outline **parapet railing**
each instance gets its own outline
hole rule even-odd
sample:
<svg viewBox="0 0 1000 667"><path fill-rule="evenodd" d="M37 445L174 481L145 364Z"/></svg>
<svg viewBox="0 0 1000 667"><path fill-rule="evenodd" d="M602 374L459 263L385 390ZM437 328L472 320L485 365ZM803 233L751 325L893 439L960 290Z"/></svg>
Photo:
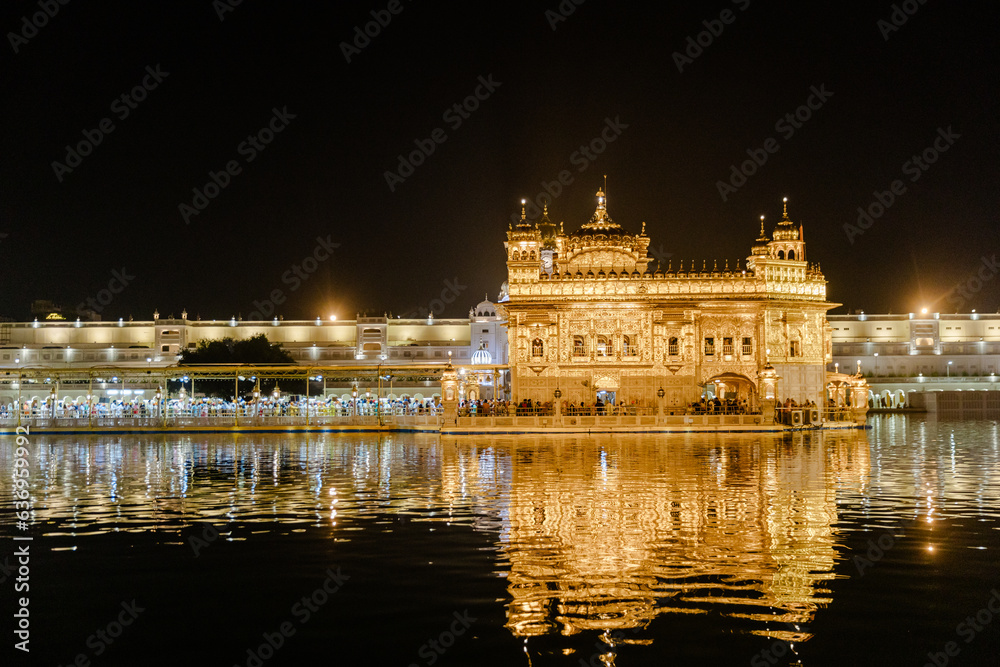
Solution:
<svg viewBox="0 0 1000 667"><path fill-rule="evenodd" d="M0 428L14 429L17 425L31 429L98 430L108 428L166 429L228 428L333 427L382 427L437 426L441 420L439 415L431 413L404 415L371 414L347 415L310 414L307 419L306 414L260 415L234 415L232 411L221 411L208 415L173 413L162 415L75 416L71 415L55 416L34 415L26 416L9 415L0 417Z"/></svg>

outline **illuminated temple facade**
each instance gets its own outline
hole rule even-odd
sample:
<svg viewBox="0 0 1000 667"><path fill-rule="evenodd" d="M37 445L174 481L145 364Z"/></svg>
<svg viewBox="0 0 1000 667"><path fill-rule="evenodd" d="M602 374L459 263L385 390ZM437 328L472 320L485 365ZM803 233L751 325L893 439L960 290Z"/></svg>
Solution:
<svg viewBox="0 0 1000 667"><path fill-rule="evenodd" d="M818 266L808 263L801 227L789 218L787 210L769 237L762 226L743 267L713 264L663 269L652 265L644 223L638 233L628 231L610 218L604 191L598 191L596 209L591 219L569 234L549 220L547 210L540 220L531 223L523 216L507 233L508 299L500 305L507 322L513 400L552 401L557 392L571 404L613 401L655 406L661 389L665 407L678 407L698 400L707 386L726 396L734 395L752 405L769 398L824 402L827 364L831 359L831 333L825 313L837 305L826 300L826 281ZM761 377L770 364L779 379L767 388Z"/></svg>

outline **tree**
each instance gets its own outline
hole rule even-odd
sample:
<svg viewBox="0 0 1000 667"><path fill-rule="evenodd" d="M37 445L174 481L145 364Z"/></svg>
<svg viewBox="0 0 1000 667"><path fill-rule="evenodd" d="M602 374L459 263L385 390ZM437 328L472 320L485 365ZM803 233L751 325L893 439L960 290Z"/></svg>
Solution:
<svg viewBox="0 0 1000 667"><path fill-rule="evenodd" d="M279 344L272 344L263 333L247 339L237 340L229 337L222 339L200 341L196 349L183 351L179 365L223 364L282 365L296 363L288 352L284 351Z"/></svg>
<svg viewBox="0 0 1000 667"><path fill-rule="evenodd" d="M183 351L179 362L180 366L212 364L250 365L272 366L277 365L294 365L295 361L287 351L283 350L279 344L272 344L263 333L247 339L237 340L229 337L221 339L200 341L196 349ZM220 398L232 398L234 393L234 382L227 379L206 378L198 380L198 387L205 395ZM305 392L305 380L285 380L279 384L283 392L300 393ZM246 399L257 385L254 381L248 379L239 381L239 393ZM263 392L270 393L278 383L274 379L261 381L259 386ZM180 387L180 381L172 381L177 384L177 391Z"/></svg>

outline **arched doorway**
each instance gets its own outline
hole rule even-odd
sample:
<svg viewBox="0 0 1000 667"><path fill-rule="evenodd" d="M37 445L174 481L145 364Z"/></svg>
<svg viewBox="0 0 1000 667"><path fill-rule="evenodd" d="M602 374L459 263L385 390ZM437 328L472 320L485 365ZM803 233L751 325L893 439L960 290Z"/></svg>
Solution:
<svg viewBox="0 0 1000 667"><path fill-rule="evenodd" d="M724 373L709 378L704 384L705 389L703 395L708 401L710 396L724 402L734 401L737 406L744 407L749 411L756 412L759 408L759 397L756 383L744 375L733 373Z"/></svg>
<svg viewBox="0 0 1000 667"><path fill-rule="evenodd" d="M619 383L618 378L610 375L599 375L594 378L595 402L599 399L603 405L615 404L617 395L619 391Z"/></svg>

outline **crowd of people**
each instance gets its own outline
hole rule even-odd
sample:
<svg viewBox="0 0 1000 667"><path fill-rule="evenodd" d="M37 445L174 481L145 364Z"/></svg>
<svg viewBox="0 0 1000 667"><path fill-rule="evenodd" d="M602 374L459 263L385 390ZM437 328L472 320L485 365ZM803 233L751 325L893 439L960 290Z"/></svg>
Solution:
<svg viewBox="0 0 1000 667"><path fill-rule="evenodd" d="M711 414L724 415L738 415L759 414L759 410L750 405L746 399L729 398L721 399L719 397L709 398L704 396L697 402L693 403L688 406L688 413L699 415Z"/></svg>
<svg viewBox="0 0 1000 667"><path fill-rule="evenodd" d="M550 401L541 402L523 398L519 403L489 400L461 401L459 407L459 416L551 416L555 414L554 402ZM561 401L561 414L569 416L628 416L658 414L657 406L641 405L637 402L604 402L599 398L591 403L581 402ZM760 410L751 406L746 399L724 399L703 397L700 401L692 403L682 410L688 414L708 414L731 415L759 414ZM676 412L675 408L667 411Z"/></svg>
<svg viewBox="0 0 1000 667"><path fill-rule="evenodd" d="M35 399L20 403L10 402L0 405L0 419L27 418L85 419L90 418L145 418L166 417L232 417L234 413L241 417L305 416L308 407L309 415L338 417L388 415L432 415L444 412L439 397L428 399L406 397L377 399L370 396L343 399L335 396L308 398L290 395L281 397L267 396L254 400L199 397L194 399L170 398L164 401L150 398L88 402L82 399L75 401L57 401L54 410L50 401ZM517 403L495 399L460 400L458 407L458 416L554 416L555 404L551 401L541 402L526 398ZM606 403L599 398L593 403L561 401L561 415L626 416L658 413L658 408L623 401ZM730 397L723 399L704 396L684 408L685 414L702 415L742 415L759 414L761 410L744 399ZM801 402L788 398L776 405L779 412L820 408L811 399ZM831 399L826 407L829 411L838 408ZM870 405L879 406L877 399Z"/></svg>
<svg viewBox="0 0 1000 667"><path fill-rule="evenodd" d="M48 400L37 399L0 404L0 419L12 420L19 416L23 419L55 418L60 419L116 418L156 418L165 416L170 417L231 417L235 414L241 417L305 416L307 407L306 398L299 396L261 398L255 400L202 397L191 399L170 398L164 401L150 398L119 399L89 402L84 399L76 401L56 401L55 406ZM311 416L394 415L420 415L441 413L439 399L415 399L408 397L378 400L374 398L343 399L331 396L326 398L308 398L308 409Z"/></svg>

